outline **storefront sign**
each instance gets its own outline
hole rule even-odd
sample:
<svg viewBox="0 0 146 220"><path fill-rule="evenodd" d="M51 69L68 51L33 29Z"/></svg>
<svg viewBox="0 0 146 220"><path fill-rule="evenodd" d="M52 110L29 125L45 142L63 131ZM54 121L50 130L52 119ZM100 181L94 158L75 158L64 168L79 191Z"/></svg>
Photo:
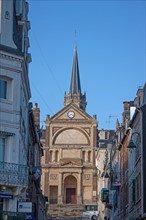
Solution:
<svg viewBox="0 0 146 220"><path fill-rule="evenodd" d="M9 194L0 194L0 198L9 199L13 199L13 195Z"/></svg>
<svg viewBox="0 0 146 220"><path fill-rule="evenodd" d="M32 211L32 202L18 202L18 212L29 213L33 212Z"/></svg>

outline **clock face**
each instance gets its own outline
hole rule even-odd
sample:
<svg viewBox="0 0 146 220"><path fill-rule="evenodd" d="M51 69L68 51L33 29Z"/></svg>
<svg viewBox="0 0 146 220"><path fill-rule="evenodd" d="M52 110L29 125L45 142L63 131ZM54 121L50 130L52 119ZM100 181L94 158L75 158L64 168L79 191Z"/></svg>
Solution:
<svg viewBox="0 0 146 220"><path fill-rule="evenodd" d="M69 110L68 115L69 118L73 118L75 115L76 114L72 111L70 111Z"/></svg>

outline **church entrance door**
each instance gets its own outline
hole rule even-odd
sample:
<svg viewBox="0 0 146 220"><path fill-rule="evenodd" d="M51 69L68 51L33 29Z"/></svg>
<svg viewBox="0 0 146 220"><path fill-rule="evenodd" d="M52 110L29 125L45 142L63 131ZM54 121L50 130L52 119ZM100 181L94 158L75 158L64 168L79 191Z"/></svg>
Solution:
<svg viewBox="0 0 146 220"><path fill-rule="evenodd" d="M76 189L74 188L67 188L66 191L66 203L69 204L67 203L76 204Z"/></svg>
<svg viewBox="0 0 146 220"><path fill-rule="evenodd" d="M64 196L66 205L67 204L75 204L77 203L76 199L77 195L77 179L72 175L70 175L66 177L64 181L64 189L65 194Z"/></svg>

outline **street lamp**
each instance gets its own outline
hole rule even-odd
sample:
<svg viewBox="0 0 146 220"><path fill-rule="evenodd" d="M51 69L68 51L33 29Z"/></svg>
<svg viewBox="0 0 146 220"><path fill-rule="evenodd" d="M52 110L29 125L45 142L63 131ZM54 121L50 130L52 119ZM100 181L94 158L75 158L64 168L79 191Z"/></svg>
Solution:
<svg viewBox="0 0 146 220"><path fill-rule="evenodd" d="M139 132L133 132L131 136L130 142L129 143L127 147L127 148L132 149L136 148L138 143L138 145L139 145L141 141L141 137ZM133 139L134 135L135 137L133 141Z"/></svg>

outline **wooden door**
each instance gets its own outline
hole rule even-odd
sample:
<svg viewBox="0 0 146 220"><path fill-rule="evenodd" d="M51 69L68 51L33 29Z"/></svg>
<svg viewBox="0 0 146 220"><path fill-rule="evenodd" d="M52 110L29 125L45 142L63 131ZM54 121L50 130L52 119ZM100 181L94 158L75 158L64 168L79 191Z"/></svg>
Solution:
<svg viewBox="0 0 146 220"><path fill-rule="evenodd" d="M75 204L76 204L76 189L74 188L67 188L66 191L66 203Z"/></svg>

